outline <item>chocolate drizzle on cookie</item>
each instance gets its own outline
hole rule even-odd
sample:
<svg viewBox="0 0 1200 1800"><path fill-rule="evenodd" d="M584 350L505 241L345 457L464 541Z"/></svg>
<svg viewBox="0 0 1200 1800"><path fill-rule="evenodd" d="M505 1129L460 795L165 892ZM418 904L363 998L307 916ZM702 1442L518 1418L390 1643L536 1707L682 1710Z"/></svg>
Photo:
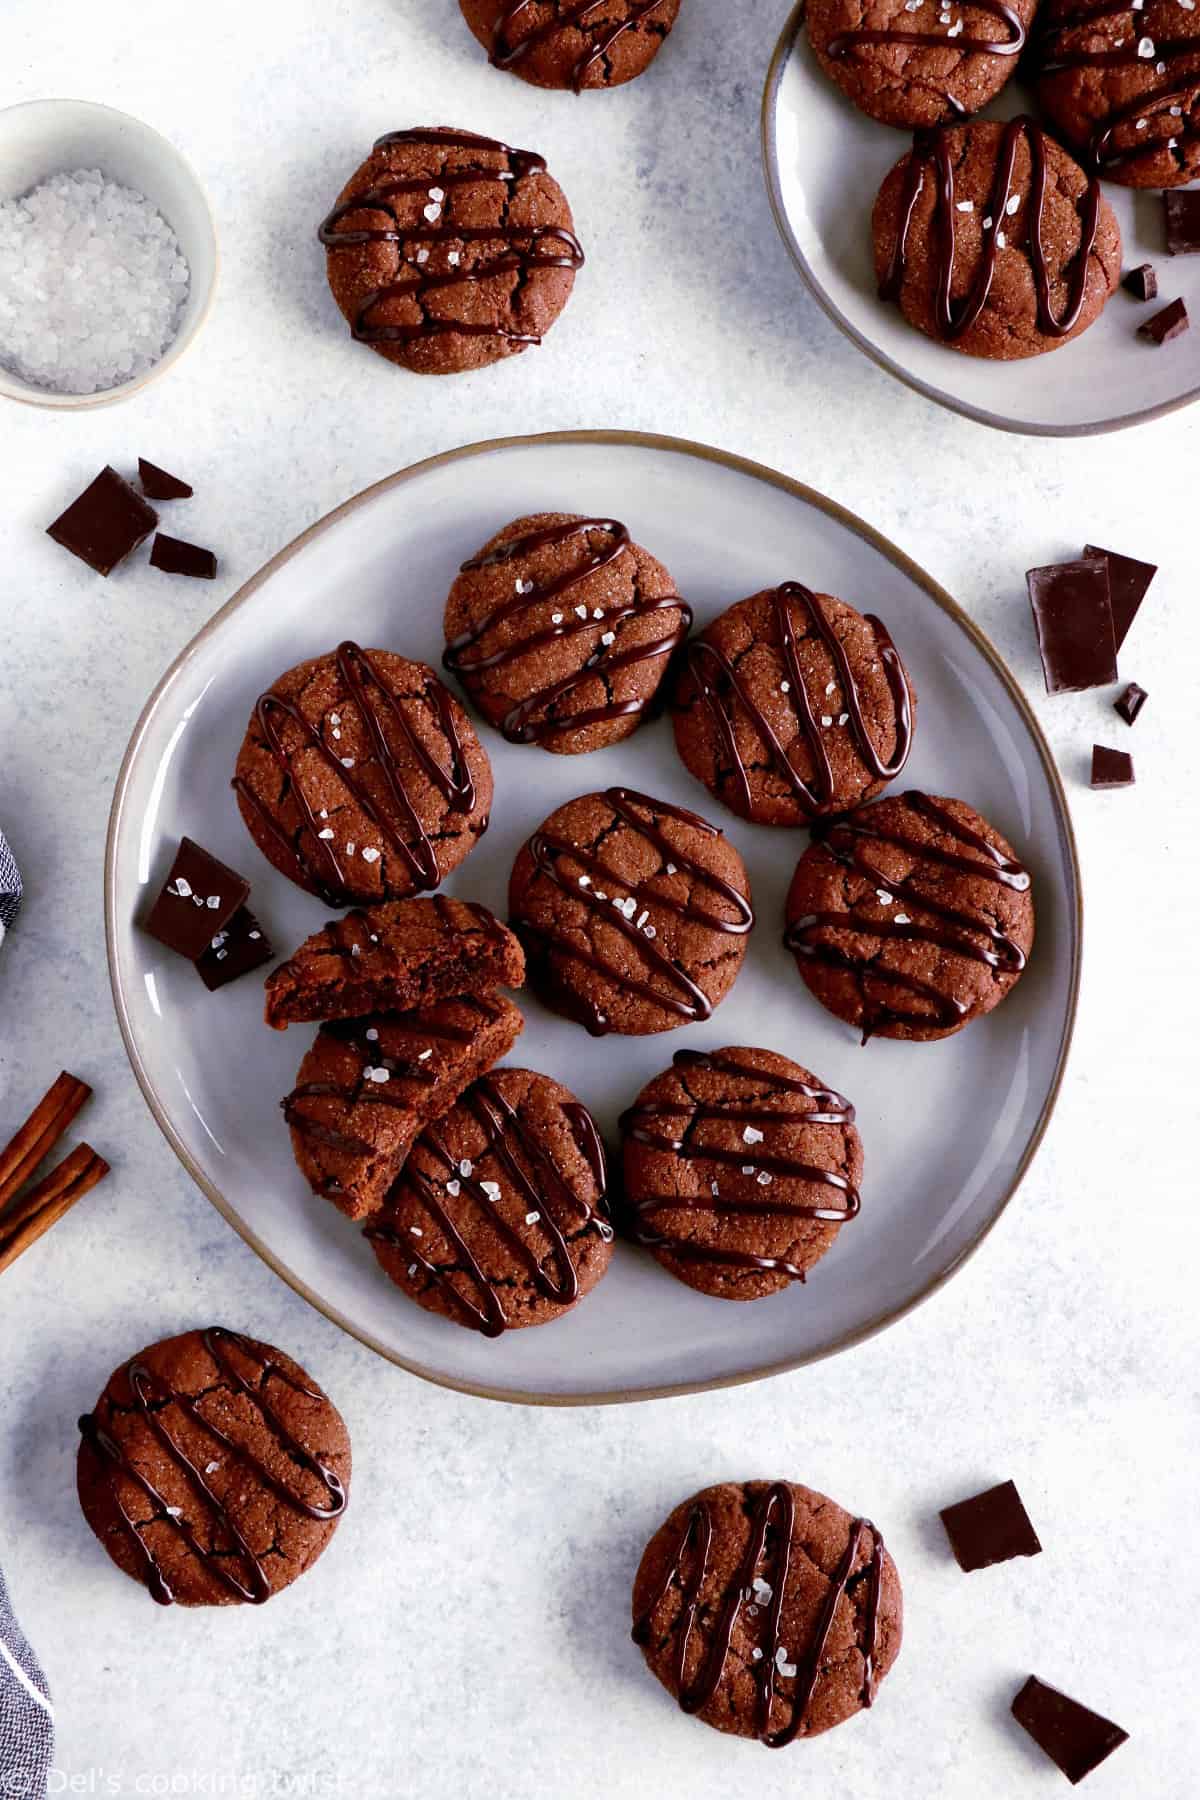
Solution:
<svg viewBox="0 0 1200 1800"><path fill-rule="evenodd" d="M391 1079L433 1087L441 1077L428 1054L424 1060L391 1056L381 1049L380 1029L393 1025L423 1039L428 1050L433 1044L470 1044L484 1024L496 1021L502 1009L492 997L467 995L454 999L452 1006L472 1013L471 1022L455 1023L446 1017L447 1005L443 1002L409 1015L379 1015L326 1021L319 1035L336 1040L356 1053L361 1063L356 1080L344 1083L311 1080L295 1087L280 1103L290 1129L337 1152L355 1156L374 1155L376 1146L315 1116L305 1102L335 1100L349 1108L359 1105L378 1105L406 1112L414 1105L410 1093L390 1088ZM368 1078L368 1071L377 1071L375 1078Z"/></svg>
<svg viewBox="0 0 1200 1800"><path fill-rule="evenodd" d="M543 1296L566 1308L578 1298L578 1281L568 1242L591 1228L608 1242L613 1235L606 1208L607 1170L602 1140L588 1110L576 1101L562 1105L576 1143L589 1166L597 1196L592 1204L579 1193L491 1076L483 1076L458 1102L482 1127L486 1140L484 1150L467 1160L454 1157L437 1124L427 1127L418 1139L395 1186L413 1196L452 1247L453 1265L447 1270L423 1254L419 1232L404 1233L384 1221L367 1225L363 1235L405 1255L411 1268L437 1283L463 1316L465 1323L488 1337L499 1337L508 1326L501 1286L490 1280L471 1246L468 1235L451 1216L445 1200L470 1199L487 1226L499 1236ZM515 1190L525 1218L523 1229L511 1224L502 1209L499 1184L479 1177L476 1167L486 1155L493 1155ZM451 1277L454 1272L466 1277L477 1298L467 1298ZM439 1170L435 1178L420 1163L430 1158Z"/></svg>
<svg viewBox="0 0 1200 1800"><path fill-rule="evenodd" d="M500 338L522 346L540 343L540 337L483 321L448 320L429 316L423 304L430 293L485 281L497 276L515 274L523 281L538 268L581 269L586 259L581 245L569 228L553 225L518 227L504 217L497 225L467 226L452 222L450 195L454 190L495 182L511 191L515 183L546 168L545 159L533 152L512 148L500 141L454 130L433 128L395 131L375 141L375 152L393 145L425 145L503 155L507 165L500 169L448 169L427 178L387 176L366 190L335 206L319 227L318 239L330 252L377 242L403 245L401 276L367 295L358 308L351 329L356 340L372 344L402 343L446 334ZM452 248L430 268L431 246L499 243L501 254L476 266L460 266L460 252ZM404 324L371 324L372 315L382 303L404 298L413 300L422 313L419 320ZM402 196L425 196L421 223L403 224L394 203ZM382 212L391 222L388 226L347 228L342 221L364 211Z"/></svg>
<svg viewBox="0 0 1200 1800"><path fill-rule="evenodd" d="M415 892L433 890L441 879L434 843L418 815L384 728L389 723L401 735L428 781L441 792L452 812L471 812L475 803L475 789L453 714L451 694L431 671L424 670L423 701L432 709L450 754L447 765L431 752L407 716L408 701L396 697L369 652L347 639L336 650L337 675L357 708L371 751L352 771L293 702L269 690L254 705L258 727L285 779L282 795L271 812L243 776L235 776L232 784L286 859L295 880L331 905L344 906L352 900L331 831L310 803L294 773L293 758L299 749L315 752L406 865ZM304 832L288 833L274 814L293 797L311 841L311 851L304 847ZM285 743L282 722L287 720L301 740L290 752ZM377 771L382 793L372 793L362 779L368 768Z"/></svg>
<svg viewBox="0 0 1200 1800"><path fill-rule="evenodd" d="M940 32L897 28L855 29L842 32L831 38L825 53L837 61L847 58L859 47L900 45L965 53L981 53L1004 57L1017 57L1024 47L1027 36L1025 24L1017 12L1003 0L968 0L969 10L983 13L1000 21L1008 33L1007 37L996 39L962 35L954 36L944 30Z"/></svg>
<svg viewBox="0 0 1200 1800"><path fill-rule="evenodd" d="M935 183L935 320L942 339L952 343L963 337L978 320L990 296L1003 231L1009 228L1010 189L1018 146L1023 135L1027 139L1031 163L1031 185L1027 201L1029 258L1035 286L1038 330L1047 337L1065 338L1078 323L1086 296L1088 267L1099 229L1101 198L1098 180L1089 180L1080 221L1080 240L1062 314L1055 314L1042 225L1048 184L1046 135L1035 120L1026 115L1008 122L1001 134L992 189L984 218L982 253L966 291L957 301L953 297L958 215L953 158L946 127L917 133L906 165L900 203L900 226L889 266L878 288L882 300L898 300L907 271L908 243L917 201L924 185L927 164L932 164Z"/></svg>
<svg viewBox="0 0 1200 1800"><path fill-rule="evenodd" d="M911 748L913 703L903 667L887 629L875 615L864 615L875 636L892 697L895 721L895 746L890 759L880 757L867 723L861 693L846 651L815 593L797 581L782 583L771 595L772 618L788 676L787 690L813 769L806 777L796 765L745 681L723 652L702 636L690 642L686 654L688 667L716 727L725 754L739 781L744 811L753 813L750 771L737 741L736 710L739 706L804 814L813 819L830 805L834 792L834 778L824 730L813 710L798 653L794 607L802 607L836 668L843 696L843 715L861 759L877 781L890 781L903 769Z"/></svg>
<svg viewBox="0 0 1200 1800"><path fill-rule="evenodd" d="M769 1139L759 1147L764 1123L796 1128L852 1125L856 1113L851 1103L835 1091L768 1069L750 1067L728 1051L706 1052L680 1050L673 1058L675 1068L711 1070L746 1081L756 1092L748 1101L651 1100L627 1110L618 1123L624 1138L684 1158L691 1164L737 1168L760 1192L750 1194L722 1192L719 1178L712 1178L708 1192L694 1195L625 1193L629 1236L648 1249L665 1250L682 1261L706 1262L780 1274L802 1282L805 1272L782 1259L697 1243L685 1237L660 1232L653 1223L656 1214L672 1210L704 1212L714 1215L792 1217L842 1224L860 1212L860 1194L843 1174L771 1150ZM830 1187L843 1197L840 1208L780 1199L767 1192L775 1176ZM703 1142L701 1126L713 1123L743 1125L758 1133L754 1149L716 1146ZM795 1094L816 1103L811 1111L765 1105L759 1097L765 1088L781 1096Z"/></svg>
<svg viewBox="0 0 1200 1800"><path fill-rule="evenodd" d="M144 1581L156 1603L170 1605L175 1597L162 1568L143 1535L143 1523L132 1516L120 1491L119 1476L136 1486L156 1510L150 1523L168 1526L185 1542L195 1559L238 1600L261 1605L272 1592L261 1563L211 1481L209 1468L199 1465L171 1435L165 1416L171 1406L222 1447L223 1456L237 1463L286 1505L314 1521L337 1518L346 1506L346 1493L338 1475L294 1437L265 1396L268 1379L279 1379L296 1393L324 1402L326 1395L291 1375L262 1344L222 1327L209 1327L202 1339L226 1386L251 1401L284 1454L319 1482L327 1494L327 1504L312 1503L201 1410L191 1396L179 1392L142 1362L134 1359L124 1369L136 1413L203 1503L206 1537L230 1539L243 1566L239 1573L229 1547L205 1547L184 1510L172 1506L93 1413L78 1419L81 1435L98 1459L108 1463L111 1497L142 1563ZM257 1383L249 1382L224 1348L231 1344L260 1371Z"/></svg>
<svg viewBox="0 0 1200 1800"><path fill-rule="evenodd" d="M665 868L632 884L602 855L542 828L526 845L537 873L546 876L562 891L620 933L633 947L657 982L632 973L599 950L577 946L560 930L548 930L524 915L511 924L564 1006L594 1036L604 1036L611 1027L602 1007L554 978L547 964L554 955L587 966L629 992L690 1021L710 1018L713 1005L697 983L657 945L657 925L663 912L724 935L743 936L753 928L754 913L749 901L731 884L703 866L662 832L653 816L675 820L713 839L722 834L695 813L630 789L610 787L602 795L616 817L659 851ZM732 907L733 919L688 899L680 902L655 884L669 862ZM567 877L562 862L576 864L584 873Z"/></svg>
<svg viewBox="0 0 1200 1800"><path fill-rule="evenodd" d="M931 944L1002 973L1017 976L1026 966L1025 952L982 908L966 910L932 898L919 882L926 865L936 865L1023 893L1031 886L1029 872L944 807L917 790L899 797L901 803L964 848L952 851L879 824L869 809L817 827L816 840L834 860L869 879L876 893L900 900L919 917L902 911L886 917L864 917L851 906L848 911L810 913L794 920L785 934L785 946L796 956L855 973L863 983L864 1042L884 1024L919 1024L951 1029L961 1021L970 1006L918 977L879 962L879 941L897 939ZM895 882L871 863L863 848L873 843L891 845L910 853L921 865L904 879ZM906 1009L887 1004L867 1005L866 980L905 990L925 1003L925 1008ZM849 946L828 941L828 932L846 933ZM876 946L868 950L854 946L864 940Z"/></svg>
<svg viewBox="0 0 1200 1800"><path fill-rule="evenodd" d="M1079 68L1142 68L1146 73L1169 77L1164 85L1152 86L1126 104L1116 108L1096 124L1088 151L1093 164L1101 173L1149 153L1178 150L1180 144L1200 142L1200 127L1184 114L1200 97L1200 66L1172 81L1170 65L1189 58L1200 64L1200 28L1193 36L1158 38L1149 31L1143 5L1131 5L1128 0L1103 0L1098 4L1059 9L1038 34L1035 43L1037 76L1044 77ZM1075 47L1073 33L1088 42L1110 20L1129 19L1128 35L1103 49ZM1149 120L1165 112L1170 120L1168 137L1148 136ZM1132 124L1135 132L1128 144L1118 147L1114 141L1119 131Z"/></svg>
<svg viewBox="0 0 1200 1800"><path fill-rule="evenodd" d="M489 59L494 66L506 70L515 67L532 51L561 31L574 27L586 32L590 27L589 15L599 12L610 0L559 0L554 15L512 43L511 33L533 0L513 0L505 8L495 27ZM590 70L605 59L614 46L625 33L646 21L664 4L664 0L634 0L629 16L623 21L604 24L600 38L580 55L572 73L572 87L576 93L581 92Z"/></svg>
<svg viewBox="0 0 1200 1800"><path fill-rule="evenodd" d="M556 735L642 713L648 701L634 697L557 718L553 709L590 677L607 682L618 672L658 658L670 657L684 641L692 623L692 609L677 595L643 596L636 590L630 602L607 610L599 617L582 605L553 613L547 622L542 609L570 594L596 572L614 564L631 546L630 534L624 524L613 519L585 518L536 530L508 540L462 565L462 573L497 566L579 538L584 540L580 565L544 583L517 583L513 598L447 645L443 665L470 686L471 678L510 664L557 641L588 634L601 638L580 669L544 686L514 705L501 722L501 733L512 743L541 743ZM659 640L620 648L620 627L627 621L667 611L679 614L675 628ZM529 630L510 644L476 655L487 635L528 612ZM597 549L590 540L598 534L605 540Z"/></svg>
<svg viewBox="0 0 1200 1800"><path fill-rule="evenodd" d="M783 1748L802 1734L840 1602L851 1584L865 1532L871 1535L864 1641L860 1649L865 1667L860 1702L869 1708L877 1688L878 1620L884 1557L883 1537L869 1520L859 1518L852 1523L845 1552L829 1584L808 1642L801 1651L781 1643L781 1623L791 1562L796 1503L788 1483L776 1482L766 1486L753 1504L745 1552L719 1603L701 1608L701 1597L709 1571L715 1522L708 1501L700 1496L688 1510L663 1577L633 1627L633 1642L646 1646L653 1637L655 1613L673 1587L680 1591L680 1607L672 1626L677 1645L675 1680L681 1709L689 1715L700 1713L716 1696L730 1655L733 1632L744 1607L749 1607L760 1565L766 1568L772 1598L759 1610L764 1617L753 1673L756 1690L754 1733L768 1748ZM688 1683L688 1655L693 1631L701 1638L702 1654L695 1677ZM787 1724L772 1731L771 1718L775 1700L791 1708ZM776 1690L781 1679L791 1683L790 1697ZM794 1671L784 1677L780 1664Z"/></svg>

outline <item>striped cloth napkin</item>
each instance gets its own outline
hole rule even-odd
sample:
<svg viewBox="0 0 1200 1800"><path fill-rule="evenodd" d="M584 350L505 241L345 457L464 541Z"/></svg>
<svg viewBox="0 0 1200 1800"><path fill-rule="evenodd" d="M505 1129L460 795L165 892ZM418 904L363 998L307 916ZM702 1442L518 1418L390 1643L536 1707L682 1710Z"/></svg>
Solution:
<svg viewBox="0 0 1200 1800"><path fill-rule="evenodd" d="M0 945L2 945L7 931L15 921L22 897L22 885L18 867L1 830L0 833Z"/></svg>
<svg viewBox="0 0 1200 1800"><path fill-rule="evenodd" d="M0 1795L28 1800L44 1800L52 1758L54 1741L53 1714L45 1678L15 1618L2 1572L0 1572Z"/></svg>

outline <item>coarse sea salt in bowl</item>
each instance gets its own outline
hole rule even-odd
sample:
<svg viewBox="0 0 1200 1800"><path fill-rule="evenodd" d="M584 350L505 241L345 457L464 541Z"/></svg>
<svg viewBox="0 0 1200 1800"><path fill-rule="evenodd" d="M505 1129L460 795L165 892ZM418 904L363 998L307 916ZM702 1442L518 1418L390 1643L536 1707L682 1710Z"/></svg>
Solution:
<svg viewBox="0 0 1200 1800"><path fill-rule="evenodd" d="M211 308L219 266L215 227L205 193L186 161L163 136L133 117L94 102L49 98L0 110L0 394L26 403L66 409L101 405L128 397L170 368L195 339Z"/></svg>

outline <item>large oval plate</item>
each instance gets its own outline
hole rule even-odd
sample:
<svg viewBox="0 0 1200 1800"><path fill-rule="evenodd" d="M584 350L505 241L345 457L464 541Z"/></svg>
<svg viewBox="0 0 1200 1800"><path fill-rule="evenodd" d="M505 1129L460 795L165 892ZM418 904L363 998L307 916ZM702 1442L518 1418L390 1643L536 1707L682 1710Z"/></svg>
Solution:
<svg viewBox="0 0 1200 1800"><path fill-rule="evenodd" d="M768 470L699 446L613 432L506 440L442 455L383 481L332 513L281 553L214 617L161 680L136 727L116 785L106 860L107 935L115 1004L133 1067L157 1122L204 1192L271 1267L329 1317L391 1360L434 1381L504 1399L569 1402L631 1399L752 1379L829 1354L888 1324L943 1282L979 1242L1012 1195L1042 1135L1061 1079L1076 1001L1080 950L1080 881L1064 797L1046 744L1014 682L984 638L937 585L870 528L815 492ZM623 781L715 816L745 855L760 919L738 984L711 1022L653 1038L596 1040L522 996L528 1025L512 1059L566 1078L611 1134L618 1112L681 1045L763 1044L795 1057L854 1098L867 1153L862 1214L803 1285L753 1305L712 1301L675 1282L642 1253L622 1244L602 1285L565 1320L491 1341L421 1310L386 1281L359 1232L309 1190L294 1166L277 1101L291 1086L310 1032L266 1030L256 978L209 995L190 967L134 927L151 887L162 881L176 839L186 831L253 880L252 904L284 951L324 921L324 909L268 867L243 831L228 781L254 697L287 667L348 635L438 663L442 602L459 563L511 517L548 508L617 517L667 564L702 622L733 600L792 576L882 614L906 657L921 703L907 782L969 799L1020 846L1035 875L1039 936L1027 975L996 1014L932 1046L876 1041L865 1049L807 995L780 943L784 893L804 835L747 826L723 813L678 763L667 720L646 727L630 743L584 758L557 758L483 734L497 775L491 830L447 886L503 911L508 871L519 844L553 807L581 791Z"/></svg>
<svg viewBox="0 0 1200 1800"><path fill-rule="evenodd" d="M1053 436L1078 436L1113 431L1168 413L1200 397L1200 347L1195 333L1156 350L1135 336L1138 323L1153 312L1118 291L1089 330L1057 351L1005 363L967 356L921 334L877 295L871 243L870 213L883 178L911 144L911 136L860 114L823 73L812 54L804 28L804 0L799 1L779 41L768 75L763 101L762 142L768 192L778 227L802 275L824 310L857 346L891 374L942 405L988 425L1017 432ZM1104 192L1121 225L1126 268L1150 261L1160 266L1164 302L1182 292L1195 313L1198 285L1183 259L1164 259L1160 199L1104 182ZM1007 117L1029 108L1032 99L1017 79L986 112L987 117Z"/></svg>

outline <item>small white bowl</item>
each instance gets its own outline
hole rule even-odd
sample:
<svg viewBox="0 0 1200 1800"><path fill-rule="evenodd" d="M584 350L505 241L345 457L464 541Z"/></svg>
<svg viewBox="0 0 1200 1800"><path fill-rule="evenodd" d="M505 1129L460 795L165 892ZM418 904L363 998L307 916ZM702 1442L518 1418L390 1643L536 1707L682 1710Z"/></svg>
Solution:
<svg viewBox="0 0 1200 1800"><path fill-rule="evenodd" d="M217 281L218 249L214 222L205 192L183 156L159 133L133 117L98 103L69 99L47 99L15 105L0 112L0 200L16 199L55 173L98 167L107 177L142 193L162 214L176 234L190 270L189 295L176 337L153 368L107 390L79 395L63 394L31 385L0 366L0 395L30 404L63 409L94 407L127 398L167 371L195 339L211 309Z"/></svg>

